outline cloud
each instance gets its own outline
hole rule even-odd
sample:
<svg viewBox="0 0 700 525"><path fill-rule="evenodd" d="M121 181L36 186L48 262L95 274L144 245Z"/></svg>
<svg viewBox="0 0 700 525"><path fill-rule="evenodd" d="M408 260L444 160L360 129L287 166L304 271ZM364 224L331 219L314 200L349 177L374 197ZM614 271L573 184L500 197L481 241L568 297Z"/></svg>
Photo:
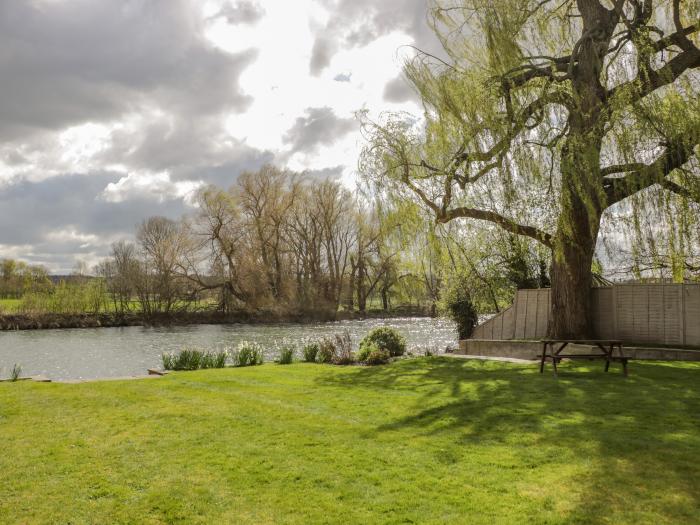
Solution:
<svg viewBox="0 0 700 525"><path fill-rule="evenodd" d="M393 31L405 32L412 38L415 45L425 51L440 54L442 48L438 40L427 25L428 0L383 0L379 2L375 0L326 0L324 3L332 13L328 22L317 33L310 61L310 71L312 75L319 75L331 62L333 56L340 51L350 48L366 46L371 42Z"/></svg>
<svg viewBox="0 0 700 525"><path fill-rule="evenodd" d="M320 180L337 180L341 179L346 169L346 167L342 165L321 169L315 170L308 170L304 172L307 176L313 179Z"/></svg>
<svg viewBox="0 0 700 525"><path fill-rule="evenodd" d="M250 1L240 1L233 4L227 3L211 18L224 17L228 23L233 25L244 24L253 24L259 21L265 15L265 10L258 3Z"/></svg>
<svg viewBox="0 0 700 525"><path fill-rule="evenodd" d="M18 251L17 246L23 249L22 258L46 265L56 271L67 271L73 264L63 265L68 254L92 257L104 256L108 253L110 244L119 239L131 237L137 224L143 219L152 215L162 215L177 219L189 210L185 202L172 192L166 192L160 200L148 192L132 192L127 199L105 199L100 197L106 188L124 189L128 185L122 174L103 172L86 174L69 174L36 182L22 179L5 186L0 193L0 238L4 247L3 256Z"/></svg>
<svg viewBox="0 0 700 525"><path fill-rule="evenodd" d="M106 254L112 241L132 237L136 223L153 214L176 218L187 212L192 194L202 183L230 187L242 171L255 171L268 162L304 172L315 178L340 178L351 185L361 140L353 112L365 107L374 111L411 108L413 101L397 80L400 68L394 52L404 43L426 41L424 0L298 0L290 1L216 0L27 0L0 2L0 255L45 264L55 271L69 271L75 258L93 260ZM309 75L309 64L318 75Z"/></svg>
<svg viewBox="0 0 700 525"><path fill-rule="evenodd" d="M120 203L130 200L147 198L159 202L177 199L182 199L186 202L193 202L198 189L202 186L202 182L187 181L173 182L168 172L158 173L131 173L115 182L109 183L99 196L108 203Z"/></svg>
<svg viewBox="0 0 700 525"><path fill-rule="evenodd" d="M348 73L341 73L337 75L333 78L334 81L339 82L349 82L351 81L352 73L350 72Z"/></svg>
<svg viewBox="0 0 700 525"><path fill-rule="evenodd" d="M399 103L411 101L416 101L417 103L420 99L416 92L412 88L409 84L407 79L402 74L386 83L383 95L384 100L390 102Z"/></svg>
<svg viewBox="0 0 700 525"><path fill-rule="evenodd" d="M112 120L145 107L159 107L184 115L213 114L224 110L243 111L252 100L237 88L238 76L256 56L251 49L234 55L216 49L204 36L204 21L197 14L194 0L113 1L73 0L69 2L1 2L0 8L0 140L16 140L40 131L57 130L88 121Z"/></svg>
<svg viewBox="0 0 700 525"><path fill-rule="evenodd" d="M357 122L351 118L339 118L330 107L320 107L318 108L307 108L305 116L297 118L293 126L285 135L284 141L291 146L292 152L302 152L307 153L316 151L320 145L330 145L357 128Z"/></svg>

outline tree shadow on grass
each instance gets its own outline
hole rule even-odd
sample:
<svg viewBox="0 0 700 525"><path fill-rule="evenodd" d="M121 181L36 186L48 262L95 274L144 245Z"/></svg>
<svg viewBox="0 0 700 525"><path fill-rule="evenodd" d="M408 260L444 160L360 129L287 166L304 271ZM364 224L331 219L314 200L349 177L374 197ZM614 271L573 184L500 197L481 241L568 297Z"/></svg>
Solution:
<svg viewBox="0 0 700 525"><path fill-rule="evenodd" d="M410 414L379 425L373 432L408 431L416 435L433 436L444 434L466 448L484 443L517 444L512 449L524 464L542 456L545 450L568 454L591 463L585 478L579 480L581 493L589 494L568 511L570 518L576 521L596 523L614 519L615 513L637 512L640 517L671 512L671 521L695 520L692 512L700 510L700 469L697 462L700 444L700 366L634 362L630 363L630 376L626 379L618 368L604 374L601 361L588 364L564 362L557 380L549 367L545 374L539 374L538 365L520 365L446 358L408 360L391 366L359 368L348 374L320 377L320 384L374 389L387 392L409 390L417 394L417 402ZM626 498L632 498L632 510L626 507Z"/></svg>

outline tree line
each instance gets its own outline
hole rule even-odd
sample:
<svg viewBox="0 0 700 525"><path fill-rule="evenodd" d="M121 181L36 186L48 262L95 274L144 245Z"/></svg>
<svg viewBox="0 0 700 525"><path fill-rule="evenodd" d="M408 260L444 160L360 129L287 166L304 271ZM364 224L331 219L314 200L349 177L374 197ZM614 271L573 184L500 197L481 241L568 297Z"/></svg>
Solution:
<svg viewBox="0 0 700 525"><path fill-rule="evenodd" d="M405 305L435 313L451 298L467 296L480 312L495 312L510 303L515 289L547 285L548 255L516 237L449 225L436 224L420 207L367 191L352 191L338 181L317 179L267 165L256 172L243 173L229 190L211 186L199 191L194 212L178 220L158 216L146 218L136 227L134 238L113 243L110 255L89 271L84 263L78 263L71 276L50 279L44 268L6 259L3 263L0 284L0 297L21 299L18 311L62 313L134 312L148 316L203 310L225 313L266 310L279 314L297 313L331 318L339 311L364 313L371 309L391 310Z"/></svg>
<svg viewBox="0 0 700 525"><path fill-rule="evenodd" d="M385 309L390 309L393 300L403 301L397 275L400 252L389 242L392 234L377 205L357 195L337 181L314 179L272 166L266 166L257 171L242 174L231 188L226 190L212 186L199 191L196 202L196 212L177 221L162 217L148 217L138 226L134 242L121 241L113 245L111 255L98 265L96 273L105 283L115 311L129 311L136 303L145 314L170 313L195 307L212 308L225 313L241 310L265 309L314 313L334 313L340 309L365 312L374 298ZM417 297L413 303L420 304L423 297Z"/></svg>

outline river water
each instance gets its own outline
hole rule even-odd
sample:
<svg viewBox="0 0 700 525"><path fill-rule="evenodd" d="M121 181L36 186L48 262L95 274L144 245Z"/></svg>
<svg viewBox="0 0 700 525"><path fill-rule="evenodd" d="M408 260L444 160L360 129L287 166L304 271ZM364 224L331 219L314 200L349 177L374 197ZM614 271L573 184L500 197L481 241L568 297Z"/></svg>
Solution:
<svg viewBox="0 0 700 525"><path fill-rule="evenodd" d="M406 337L409 350L419 351L425 348L442 351L448 346L457 346L456 326L450 321L426 318L394 318L341 321L328 323L252 325L245 324L223 325L199 325L153 328L133 327L43 330L0 332L0 377L8 377L13 366L18 363L22 368L22 376L42 375L54 380L72 380L146 375L148 368L161 368L161 353L179 351L186 347L208 350L235 349L239 342L246 340L260 343L265 350L266 361L276 359L275 343L286 339L297 343L304 339L330 336L348 330L355 345L371 329L378 326L390 326L396 328Z"/></svg>

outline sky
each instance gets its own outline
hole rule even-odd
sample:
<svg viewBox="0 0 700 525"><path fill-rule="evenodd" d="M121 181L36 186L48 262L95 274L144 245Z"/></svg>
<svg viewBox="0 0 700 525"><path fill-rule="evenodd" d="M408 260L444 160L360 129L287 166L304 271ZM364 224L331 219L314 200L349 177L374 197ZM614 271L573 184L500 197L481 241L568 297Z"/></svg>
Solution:
<svg viewBox="0 0 700 525"><path fill-rule="evenodd" d="M352 186L363 141L355 113L364 109L374 116L384 111L421 112L418 98L402 77L401 68L413 45L433 53L440 47L426 24L426 0L0 0L0 258L14 258L45 266L53 273L68 273L79 260L91 265L109 253L112 242L132 238L137 224L150 215L161 215L176 219L194 210L194 194L204 185L231 186L242 172L256 170L267 162L319 177L334 177Z"/></svg>

